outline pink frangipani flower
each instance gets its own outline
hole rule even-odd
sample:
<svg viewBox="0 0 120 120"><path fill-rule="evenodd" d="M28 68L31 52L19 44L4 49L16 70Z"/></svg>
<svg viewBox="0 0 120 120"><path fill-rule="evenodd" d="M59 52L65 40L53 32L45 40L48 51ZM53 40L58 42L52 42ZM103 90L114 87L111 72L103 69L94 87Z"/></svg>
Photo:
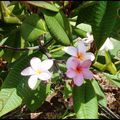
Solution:
<svg viewBox="0 0 120 120"><path fill-rule="evenodd" d="M90 52L86 52L87 50L85 45L83 41L79 41L78 46L77 48L72 46L64 47L64 51L73 57L77 58L79 61L83 61L89 59L92 61L93 61L95 57L94 58L94 54Z"/></svg>
<svg viewBox="0 0 120 120"><path fill-rule="evenodd" d="M66 73L67 77L72 78L73 78L73 81L76 86L81 86L83 83L85 78L86 79L91 79L93 77L93 73L89 70L89 68L92 62L90 61L92 60L86 60L82 62L81 62L77 59L72 57L68 59L66 63L67 71Z"/></svg>
<svg viewBox="0 0 120 120"><path fill-rule="evenodd" d="M21 73L21 75L26 76L30 76L30 78L28 80L28 84L31 89L36 89L36 86L38 82L38 79L45 81L47 81L51 78L52 74L48 71L52 66L53 64L53 60L48 59L41 62L41 60L39 58L35 57L34 57L30 60L30 64L31 66L24 69Z"/></svg>

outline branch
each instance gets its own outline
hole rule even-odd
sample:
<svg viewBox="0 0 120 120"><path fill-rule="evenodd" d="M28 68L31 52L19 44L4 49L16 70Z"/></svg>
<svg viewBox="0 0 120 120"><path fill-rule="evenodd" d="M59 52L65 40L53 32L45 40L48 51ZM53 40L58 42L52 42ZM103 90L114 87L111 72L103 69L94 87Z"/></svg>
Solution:
<svg viewBox="0 0 120 120"><path fill-rule="evenodd" d="M0 46L1 49L7 49L15 51L20 51L31 50L35 50L39 49L39 46L30 47L24 48L16 48L9 46L5 45L1 45L3 46Z"/></svg>
<svg viewBox="0 0 120 120"><path fill-rule="evenodd" d="M0 49L9 49L7 50L17 51L15 52L20 51L33 50L38 50L43 49L39 46L30 47L22 48L16 48L6 45L0 45ZM52 40L51 40L47 42L43 45L43 47L47 47L51 44Z"/></svg>

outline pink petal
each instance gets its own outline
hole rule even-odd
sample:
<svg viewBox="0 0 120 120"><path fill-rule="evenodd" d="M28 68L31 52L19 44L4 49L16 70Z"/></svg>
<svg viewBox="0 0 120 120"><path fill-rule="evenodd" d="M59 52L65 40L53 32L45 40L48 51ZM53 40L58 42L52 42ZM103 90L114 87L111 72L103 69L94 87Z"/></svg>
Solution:
<svg viewBox="0 0 120 120"><path fill-rule="evenodd" d="M40 68L41 60L39 58L35 57L33 57L30 61L31 66L34 70L38 70Z"/></svg>
<svg viewBox="0 0 120 120"><path fill-rule="evenodd" d="M90 61L92 60L85 60L85 61L81 63L81 67L84 68L89 68L92 62Z"/></svg>
<svg viewBox="0 0 120 120"><path fill-rule="evenodd" d="M69 70L68 69L66 73L67 77L72 78L76 76L76 72L74 70L70 69Z"/></svg>
<svg viewBox="0 0 120 120"><path fill-rule="evenodd" d="M32 75L28 80L28 84L30 88L34 90L34 88L35 90L38 85L37 83L41 81L38 80L38 77L36 75Z"/></svg>
<svg viewBox="0 0 120 120"><path fill-rule="evenodd" d="M28 67L24 69L21 73L21 75L26 76L32 75L36 73L35 72L31 67Z"/></svg>
<svg viewBox="0 0 120 120"><path fill-rule="evenodd" d="M93 78L93 73L88 69L84 69L82 72L85 79L89 79Z"/></svg>
<svg viewBox="0 0 120 120"><path fill-rule="evenodd" d="M72 46L68 46L70 47L66 47L65 46L64 51L70 55L75 56L77 56L77 48L76 48Z"/></svg>
<svg viewBox="0 0 120 120"><path fill-rule="evenodd" d="M42 72L42 73L38 75L38 78L41 80L45 80L45 81L51 78L52 76L52 74L48 71L44 71L46 72Z"/></svg>
<svg viewBox="0 0 120 120"><path fill-rule="evenodd" d="M85 56L87 58L85 59L90 59L92 62L95 58L95 57L93 53L89 52L87 52Z"/></svg>
<svg viewBox="0 0 120 120"><path fill-rule="evenodd" d="M75 69L79 61L78 60L76 57L71 57L67 60L66 65L66 66L68 69L71 68Z"/></svg>
<svg viewBox="0 0 120 120"><path fill-rule="evenodd" d="M73 80L75 85L77 86L81 86L82 85L84 81L83 76L84 75L80 74L76 76L75 76Z"/></svg>
<svg viewBox="0 0 120 120"><path fill-rule="evenodd" d="M53 60L48 59L43 61L42 61L40 65L40 70L45 71L51 68L53 64Z"/></svg>
<svg viewBox="0 0 120 120"><path fill-rule="evenodd" d="M79 41L78 44L78 52L85 53L86 51L86 47L83 41Z"/></svg>

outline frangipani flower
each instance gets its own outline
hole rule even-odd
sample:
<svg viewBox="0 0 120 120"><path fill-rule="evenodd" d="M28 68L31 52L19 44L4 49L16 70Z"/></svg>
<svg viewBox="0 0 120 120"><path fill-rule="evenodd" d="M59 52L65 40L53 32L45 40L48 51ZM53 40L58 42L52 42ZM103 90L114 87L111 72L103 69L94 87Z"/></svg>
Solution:
<svg viewBox="0 0 120 120"><path fill-rule="evenodd" d="M41 62L41 60L39 58L35 57L34 57L30 60L30 64L31 66L24 69L21 73L21 75L26 76L30 76L30 78L28 80L28 84L31 89L36 89L36 86L38 82L38 79L45 81L47 81L51 78L52 74L48 71L52 66L53 64L53 60L48 59Z"/></svg>
<svg viewBox="0 0 120 120"><path fill-rule="evenodd" d="M93 77L93 73L89 70L89 68L92 62L90 61L92 60L86 60L82 62L81 62L77 59L72 57L68 59L66 63L67 71L66 73L67 77L72 78L73 78L73 81L76 86L81 86L84 81L84 79L91 79Z"/></svg>
<svg viewBox="0 0 120 120"><path fill-rule="evenodd" d="M107 38L105 42L100 49L100 51L105 50L107 51L110 50L114 49L113 43L111 42L110 38Z"/></svg>
<svg viewBox="0 0 120 120"><path fill-rule="evenodd" d="M83 41L79 41L78 43L78 47L77 48L72 46L64 47L64 51L70 55L72 55L72 56L77 58L78 60L83 61L87 59L91 59L89 60L93 61L95 57L94 58L94 54L90 52L86 52L86 46L85 46Z"/></svg>
<svg viewBox="0 0 120 120"><path fill-rule="evenodd" d="M88 32L87 31L86 38L81 39L85 42L83 43L90 44L94 41L93 35Z"/></svg>

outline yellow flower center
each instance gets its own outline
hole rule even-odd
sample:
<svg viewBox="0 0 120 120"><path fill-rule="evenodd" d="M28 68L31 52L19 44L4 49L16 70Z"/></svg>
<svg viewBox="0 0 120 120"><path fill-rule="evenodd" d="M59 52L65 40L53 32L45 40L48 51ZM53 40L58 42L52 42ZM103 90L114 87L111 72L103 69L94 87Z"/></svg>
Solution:
<svg viewBox="0 0 120 120"><path fill-rule="evenodd" d="M77 58L80 60L84 60L84 56L83 53L79 52L77 52Z"/></svg>
<svg viewBox="0 0 120 120"><path fill-rule="evenodd" d="M38 76L42 71L41 70L36 70L35 72Z"/></svg>

